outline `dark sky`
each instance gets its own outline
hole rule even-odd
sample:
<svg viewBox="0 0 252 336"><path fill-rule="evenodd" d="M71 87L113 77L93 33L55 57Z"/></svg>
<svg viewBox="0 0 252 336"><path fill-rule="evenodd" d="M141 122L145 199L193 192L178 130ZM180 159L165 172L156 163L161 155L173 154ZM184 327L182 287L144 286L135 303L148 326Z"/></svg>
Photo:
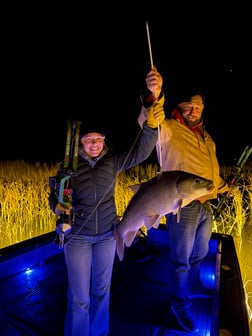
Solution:
<svg viewBox="0 0 252 336"><path fill-rule="evenodd" d="M240 87L244 64L234 63L234 55L241 46L237 39L237 18L235 11L230 5L217 10L211 2L192 6L191 2L164 5L158 1L145 8L139 8L121 3L116 7L105 3L101 6L95 3L84 8L75 5L39 7L39 4L32 7L11 8L6 11L2 49L3 86L1 119L2 123L0 160L15 159L42 161L60 161L64 157L67 119L76 119L84 121L91 119L101 120L104 126L108 143L114 147L128 147L133 143L138 132L137 117L141 107L139 96L140 90L144 88L144 79L151 66L146 29L146 19L149 25L153 62L164 77L164 89L166 96L166 116L174 108L181 93L194 87L204 92L206 99L204 118L205 125L215 140L220 161L234 159L239 156L246 145L251 145L251 130L246 115L241 119L241 110L247 112Z"/></svg>

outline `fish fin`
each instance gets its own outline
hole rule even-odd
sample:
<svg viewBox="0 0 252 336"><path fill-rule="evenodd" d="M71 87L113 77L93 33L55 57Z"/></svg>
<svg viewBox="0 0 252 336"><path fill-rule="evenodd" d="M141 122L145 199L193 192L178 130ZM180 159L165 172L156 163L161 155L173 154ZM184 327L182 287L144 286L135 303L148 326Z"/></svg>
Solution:
<svg viewBox="0 0 252 336"><path fill-rule="evenodd" d="M159 227L161 219L163 215L159 215L157 219L153 225L151 226L156 229Z"/></svg>
<svg viewBox="0 0 252 336"><path fill-rule="evenodd" d="M133 185L130 185L129 187L134 194L136 194L139 189L141 185L142 184L137 184Z"/></svg>
<svg viewBox="0 0 252 336"><path fill-rule="evenodd" d="M155 215L157 216L145 217L144 219L144 223L147 229L148 230L152 228L152 227L154 228L158 228L158 226L159 226L162 215Z"/></svg>
<svg viewBox="0 0 252 336"><path fill-rule="evenodd" d="M127 247L130 247L132 245L133 241L135 238L137 234L138 230L136 231L130 231L125 234L124 238L124 242Z"/></svg>
<svg viewBox="0 0 252 336"><path fill-rule="evenodd" d="M116 250L119 260L122 261L124 257L124 242L118 231L116 227L115 226L113 233L114 233L114 237L116 241Z"/></svg>
<svg viewBox="0 0 252 336"><path fill-rule="evenodd" d="M177 223L181 222L180 221L180 217L181 211L183 201L181 198L178 203L179 203L179 205L177 213Z"/></svg>

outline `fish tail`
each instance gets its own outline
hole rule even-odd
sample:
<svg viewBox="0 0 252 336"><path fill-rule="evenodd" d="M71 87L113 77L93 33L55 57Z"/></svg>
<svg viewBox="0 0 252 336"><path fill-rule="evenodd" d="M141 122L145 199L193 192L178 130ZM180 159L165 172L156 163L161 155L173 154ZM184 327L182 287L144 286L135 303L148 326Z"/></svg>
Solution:
<svg viewBox="0 0 252 336"><path fill-rule="evenodd" d="M130 247L132 244L137 234L138 230L136 231L130 231L125 234L124 238L124 242L127 247Z"/></svg>
<svg viewBox="0 0 252 336"><path fill-rule="evenodd" d="M117 227L115 227L113 233L114 231L114 235L116 242L116 250L119 260L122 261L124 257L124 241L120 235L118 231Z"/></svg>

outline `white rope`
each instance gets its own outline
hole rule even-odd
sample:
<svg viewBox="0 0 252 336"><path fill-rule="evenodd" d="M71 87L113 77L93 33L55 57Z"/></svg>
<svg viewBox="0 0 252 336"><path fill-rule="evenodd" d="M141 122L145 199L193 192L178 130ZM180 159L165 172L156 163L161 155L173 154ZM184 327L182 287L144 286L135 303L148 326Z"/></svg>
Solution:
<svg viewBox="0 0 252 336"><path fill-rule="evenodd" d="M162 173L162 154L161 141L161 137L160 128L159 119L158 121L158 143L159 157L160 173Z"/></svg>

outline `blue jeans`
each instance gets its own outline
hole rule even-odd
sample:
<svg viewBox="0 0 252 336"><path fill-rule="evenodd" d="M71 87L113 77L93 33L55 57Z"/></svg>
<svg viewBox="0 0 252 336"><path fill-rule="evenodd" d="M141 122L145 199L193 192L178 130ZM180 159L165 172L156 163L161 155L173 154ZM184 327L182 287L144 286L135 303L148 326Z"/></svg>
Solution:
<svg viewBox="0 0 252 336"><path fill-rule="evenodd" d="M107 336L109 333L109 313L110 291L112 272L115 254L116 243L112 230L104 234L96 236L71 236L71 232L67 237L68 239L64 247L64 251L68 275L68 299L65 329L65 336Z"/></svg>
<svg viewBox="0 0 252 336"><path fill-rule="evenodd" d="M194 201L181 209L180 222L177 224L177 216L172 214L166 215L166 219L169 237L169 245L170 249L169 258L169 265L170 273L169 286L171 290L171 297L175 299L179 299L183 300L187 298L189 288L190 284L190 279L194 279L191 281L200 281L200 264L207 254L209 247L209 241L211 237L213 220L209 202L202 204L198 201Z"/></svg>

